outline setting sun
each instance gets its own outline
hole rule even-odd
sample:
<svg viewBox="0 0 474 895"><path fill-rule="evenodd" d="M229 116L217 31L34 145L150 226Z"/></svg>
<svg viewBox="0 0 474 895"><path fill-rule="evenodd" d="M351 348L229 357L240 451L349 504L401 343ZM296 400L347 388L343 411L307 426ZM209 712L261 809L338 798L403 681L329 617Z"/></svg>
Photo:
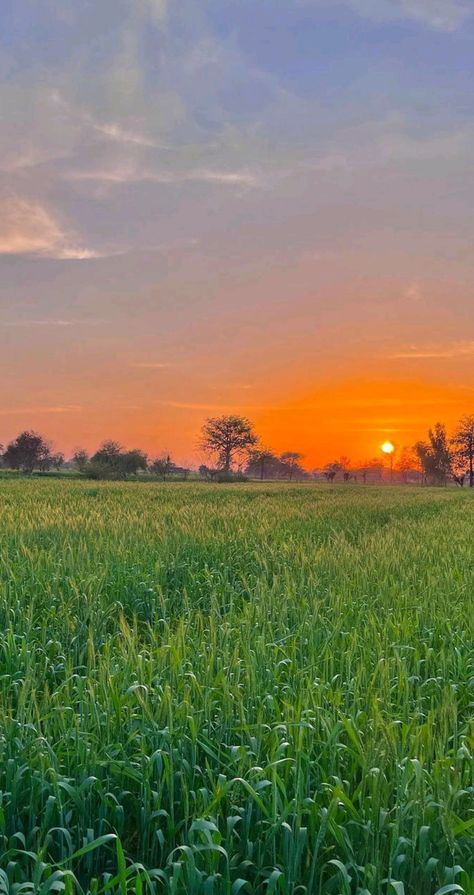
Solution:
<svg viewBox="0 0 474 895"><path fill-rule="evenodd" d="M390 441L386 441L381 445L381 449L383 453L387 454L391 454L394 452L395 448L394 444Z"/></svg>

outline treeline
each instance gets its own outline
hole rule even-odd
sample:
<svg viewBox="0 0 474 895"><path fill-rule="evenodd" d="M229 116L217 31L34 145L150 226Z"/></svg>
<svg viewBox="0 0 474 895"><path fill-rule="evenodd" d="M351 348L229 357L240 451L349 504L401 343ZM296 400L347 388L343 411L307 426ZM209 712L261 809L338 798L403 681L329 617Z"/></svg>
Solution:
<svg viewBox="0 0 474 895"><path fill-rule="evenodd" d="M427 441L420 441L415 444L413 450L421 469L424 483L444 484L451 478L462 487L467 481L470 487L474 487L474 416L465 416L460 420L454 433L449 438L445 424L437 423L428 433Z"/></svg>
<svg viewBox="0 0 474 895"><path fill-rule="evenodd" d="M278 454L261 444L251 421L242 416L228 415L207 419L202 428L199 447L213 461L210 465L202 464L197 471L175 464L168 453L150 459L141 449L126 450L116 441L107 440L91 455L79 448L68 460L37 432L23 431L3 449L0 444L0 467L26 474L70 469L87 478L99 480L122 480L138 477L187 480L193 473L208 481L226 482L251 479L299 481L309 480L379 482L385 479L402 482L441 485L451 481L460 486L474 486L474 415L464 417L450 436L442 423L437 423L429 431L426 439L399 450L395 447L389 466L378 457L356 466L344 455L321 468L308 470L303 465L304 456L294 449Z"/></svg>
<svg viewBox="0 0 474 895"><path fill-rule="evenodd" d="M77 449L70 459L66 460L63 454L55 452L49 442L40 435L32 431L24 431L15 438L0 455L0 466L5 469L16 470L25 474L31 474L35 471L45 473L53 470L72 469L91 479L102 480L116 480L125 479L145 473L164 479L171 476L187 478L191 470L176 465L168 455L149 460L147 454L140 449L124 450L119 443L111 440L105 441L91 457L85 450Z"/></svg>

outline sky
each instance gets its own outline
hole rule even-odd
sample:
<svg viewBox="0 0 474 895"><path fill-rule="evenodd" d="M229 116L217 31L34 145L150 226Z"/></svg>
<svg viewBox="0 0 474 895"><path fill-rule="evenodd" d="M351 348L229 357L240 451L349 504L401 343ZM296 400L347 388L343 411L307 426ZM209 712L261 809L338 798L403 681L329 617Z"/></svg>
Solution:
<svg viewBox="0 0 474 895"><path fill-rule="evenodd" d="M251 418L264 443L277 451L300 450L309 468L344 454L358 462L376 455L387 436L399 447L414 443L438 419L452 427L461 414L474 412L474 168L472 163L474 131L474 3L470 0L102 0L17 0L0 8L0 442L5 443L23 428L35 428L67 453L80 446L92 449L107 436L157 455L169 450L178 462L199 461L198 433L205 417L238 412Z"/></svg>

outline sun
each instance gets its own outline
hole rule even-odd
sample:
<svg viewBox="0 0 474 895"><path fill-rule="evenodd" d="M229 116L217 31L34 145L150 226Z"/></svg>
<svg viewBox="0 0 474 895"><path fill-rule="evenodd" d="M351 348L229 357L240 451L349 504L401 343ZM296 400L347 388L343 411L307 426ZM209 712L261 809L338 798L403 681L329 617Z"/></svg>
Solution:
<svg viewBox="0 0 474 895"><path fill-rule="evenodd" d="M381 449L383 453L387 454L391 454L395 451L395 447L393 443L389 441L385 441L381 446Z"/></svg>

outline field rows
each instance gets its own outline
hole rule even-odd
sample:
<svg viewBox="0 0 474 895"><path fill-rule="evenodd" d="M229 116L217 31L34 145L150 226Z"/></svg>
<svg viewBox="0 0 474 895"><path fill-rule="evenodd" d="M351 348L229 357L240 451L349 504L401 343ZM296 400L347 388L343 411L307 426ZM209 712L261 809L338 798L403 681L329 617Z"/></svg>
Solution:
<svg viewBox="0 0 474 895"><path fill-rule="evenodd" d="M357 895L431 895L454 892L474 893L473 683L474 499L468 491L376 487L148 485L6 480L0 482L0 892L183 893L271 893Z"/></svg>

